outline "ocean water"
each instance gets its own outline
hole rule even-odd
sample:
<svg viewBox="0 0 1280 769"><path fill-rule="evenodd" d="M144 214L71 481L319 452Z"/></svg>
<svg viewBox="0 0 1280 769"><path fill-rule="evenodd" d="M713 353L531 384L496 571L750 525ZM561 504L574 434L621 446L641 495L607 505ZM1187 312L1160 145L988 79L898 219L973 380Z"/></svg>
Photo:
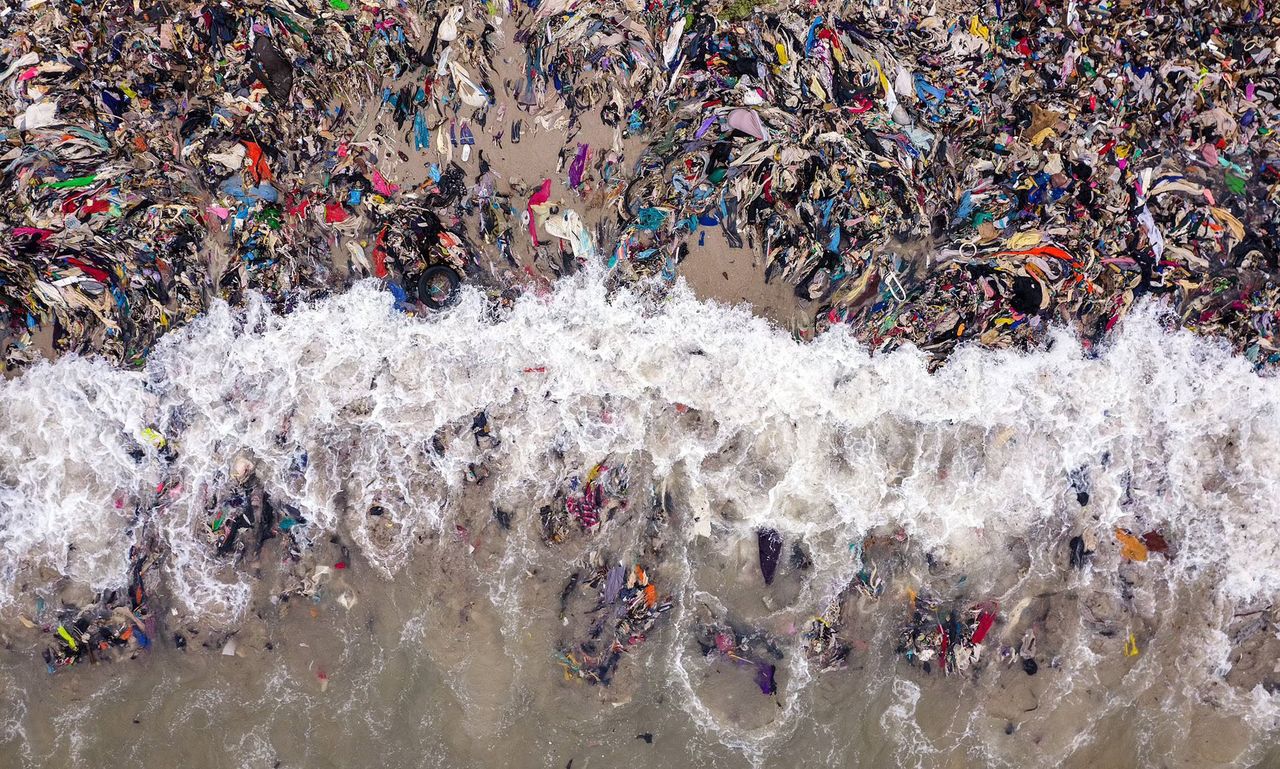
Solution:
<svg viewBox="0 0 1280 769"><path fill-rule="evenodd" d="M119 761L217 766L792 766L1279 766L1273 606L1279 590L1280 381L1260 377L1222 344L1170 328L1157 305L1132 313L1105 349L1087 351L1064 329L1030 353L962 348L936 373L914 349L874 356L838 330L802 344L743 309L701 302L681 286L663 297L608 288L596 270L497 310L471 289L444 314L407 318L370 282L282 317L257 300L240 312L223 306L164 340L140 372L79 358L41 365L0 386L0 601L8 648L0 658L0 747L9 766L86 766ZM9 619L32 614L34 601L124 587L142 532L155 532L166 602L161 639L137 659L46 673L33 635ZM568 575L590 562L644 564L671 608L624 658L608 688L565 675L554 654L587 609L561 609ZM324 565L341 542L345 570L311 570L315 590L286 602L268 596L285 544L273 540L258 563L217 555L207 532L212 501L246 461L277 508L287 506L306 521L293 530L305 570ZM899 627L922 592L959 606L998 606L986 657L953 676L926 671L894 654ZM600 465L627 468L626 505L600 527L549 546L539 537L539 509ZM750 628L777 654L777 693L762 695L748 670L697 645L698 627L720 619ZM842 601L848 665L825 671L803 652L805 627L834 600ZM1159 531L1172 550L1139 563L1122 558L1114 530ZM772 586L760 578L756 532L777 530L786 553ZM1096 545L1085 568L1070 567L1068 540L1083 533ZM870 565L885 585L878 598L845 590ZM1040 667L1033 676L1001 649L1032 648ZM484 412L499 443L472 441L470 426ZM147 430L162 434L176 455L168 462ZM476 485L466 475L481 464L489 477ZM180 629L191 639L181 651L169 639Z"/></svg>

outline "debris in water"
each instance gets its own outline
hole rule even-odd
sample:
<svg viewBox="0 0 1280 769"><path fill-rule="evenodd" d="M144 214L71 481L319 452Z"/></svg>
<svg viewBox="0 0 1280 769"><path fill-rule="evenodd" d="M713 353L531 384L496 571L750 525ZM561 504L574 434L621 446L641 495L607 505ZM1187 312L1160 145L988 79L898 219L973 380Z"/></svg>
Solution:
<svg viewBox="0 0 1280 769"><path fill-rule="evenodd" d="M775 529L762 529L757 532L760 568L766 585L771 585L774 578L783 542L782 536Z"/></svg>

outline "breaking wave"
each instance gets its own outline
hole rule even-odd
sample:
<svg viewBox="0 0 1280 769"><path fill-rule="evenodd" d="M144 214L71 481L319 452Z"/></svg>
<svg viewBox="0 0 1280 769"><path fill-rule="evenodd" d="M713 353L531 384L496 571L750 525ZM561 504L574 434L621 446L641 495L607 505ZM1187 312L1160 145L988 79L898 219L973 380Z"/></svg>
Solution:
<svg viewBox="0 0 1280 769"><path fill-rule="evenodd" d="M1030 353L964 347L932 374L925 354L912 349L874 356L839 329L802 344L745 310L698 301L682 284L662 299L607 287L595 272L564 280L547 296L527 295L501 311L472 289L441 315L413 319L394 310L392 297L370 282L280 317L258 299L239 312L223 305L163 341L141 371L122 371L99 361L71 358L37 366L0 387L0 546L4 549L0 605L13 605L62 576L96 591L128 583L128 551L147 519L162 533L169 589L183 610L212 622L234 623L248 606L251 579L214 554L207 535L209 499L241 457L251 459L270 496L297 508L304 542L343 530L383 575L396 576L425 535L449 528L456 509L474 498L465 478L469 464L488 463L487 502L529 516L569 478L610 456L637 464L677 499L681 546L735 547L762 526L809 545L814 569L795 603L819 607L850 574L849 546L874 528L890 526L967 578L974 593L1001 593L1027 575L1067 568L1057 543L1082 527L1160 529L1178 551L1163 572L1171 583L1209 585L1208 608L1274 597L1280 584L1280 536L1277 532L1280 380L1259 377L1221 343L1167 328L1154 304L1130 315L1105 349L1089 352L1061 329ZM483 411L502 438L496 451L469 441L433 442L433 437ZM678 664L673 680L699 724L716 727ZM677 605L704 598L692 563L679 578ZM737 743L757 747L769 738L739 731ZM177 451L168 461L154 443L157 432ZM792 681L809 677L802 660L792 662ZM1206 641L1207 655L1227 656Z"/></svg>

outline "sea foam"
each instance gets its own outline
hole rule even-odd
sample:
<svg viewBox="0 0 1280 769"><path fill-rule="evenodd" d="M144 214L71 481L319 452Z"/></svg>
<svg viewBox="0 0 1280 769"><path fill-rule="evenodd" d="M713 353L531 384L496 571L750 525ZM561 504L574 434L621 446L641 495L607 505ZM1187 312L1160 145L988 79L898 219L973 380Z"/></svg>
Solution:
<svg viewBox="0 0 1280 769"><path fill-rule="evenodd" d="M935 374L914 348L874 356L839 329L803 344L743 309L701 302L680 285L663 298L607 289L595 272L564 281L548 296L527 295L499 314L473 289L444 313L416 319L395 311L391 296L370 282L280 317L258 298L239 311L222 304L160 344L141 371L121 371L98 361L68 357L0 385L0 570L0 606L21 603L59 574L94 590L123 585L139 519L154 515L172 556L166 566L175 597L194 613L229 622L245 610L248 580L214 555L207 539L207 505L237 456L251 456L273 499L294 505L309 520L300 534L314 538L345 525L368 560L389 577L409 558L415 534L446 525L479 449L462 441L434 451L432 436L485 410L502 438L489 487L496 503L519 505L608 456L644 455L658 474L679 473L693 503L716 522L715 534L767 525L812 541L851 542L872 526L895 523L925 548L937 549L958 565L990 563L1010 540L1032 541L1069 530L1078 515L1077 489L1085 483L1096 524L1160 527L1179 550L1171 574L1214 575L1222 598L1274 597L1280 585L1280 535L1277 531L1280 381L1260 377L1218 341L1166 329L1157 306L1131 313L1103 351L1087 352L1066 330L1053 331L1042 348L1027 353L963 347ZM361 523L377 503L400 534L390 541L368 535ZM178 454L170 468L150 443L147 427L164 435ZM846 551L816 551L819 566L847 558ZM162 480L168 496L162 511L150 505ZM677 418L687 409L700 416L695 424Z"/></svg>

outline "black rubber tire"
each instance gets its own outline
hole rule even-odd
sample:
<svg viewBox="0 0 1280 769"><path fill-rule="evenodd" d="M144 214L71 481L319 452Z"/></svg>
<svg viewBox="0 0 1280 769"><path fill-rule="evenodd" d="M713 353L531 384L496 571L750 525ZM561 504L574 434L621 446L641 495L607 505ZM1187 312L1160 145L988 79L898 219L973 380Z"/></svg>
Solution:
<svg viewBox="0 0 1280 769"><path fill-rule="evenodd" d="M446 265L435 265L425 270L421 275L418 282L418 298L424 304L433 309L440 310L450 305L457 297L461 280L460 275L452 268ZM433 291L433 286L443 276L448 282L448 291L443 296L437 291Z"/></svg>

